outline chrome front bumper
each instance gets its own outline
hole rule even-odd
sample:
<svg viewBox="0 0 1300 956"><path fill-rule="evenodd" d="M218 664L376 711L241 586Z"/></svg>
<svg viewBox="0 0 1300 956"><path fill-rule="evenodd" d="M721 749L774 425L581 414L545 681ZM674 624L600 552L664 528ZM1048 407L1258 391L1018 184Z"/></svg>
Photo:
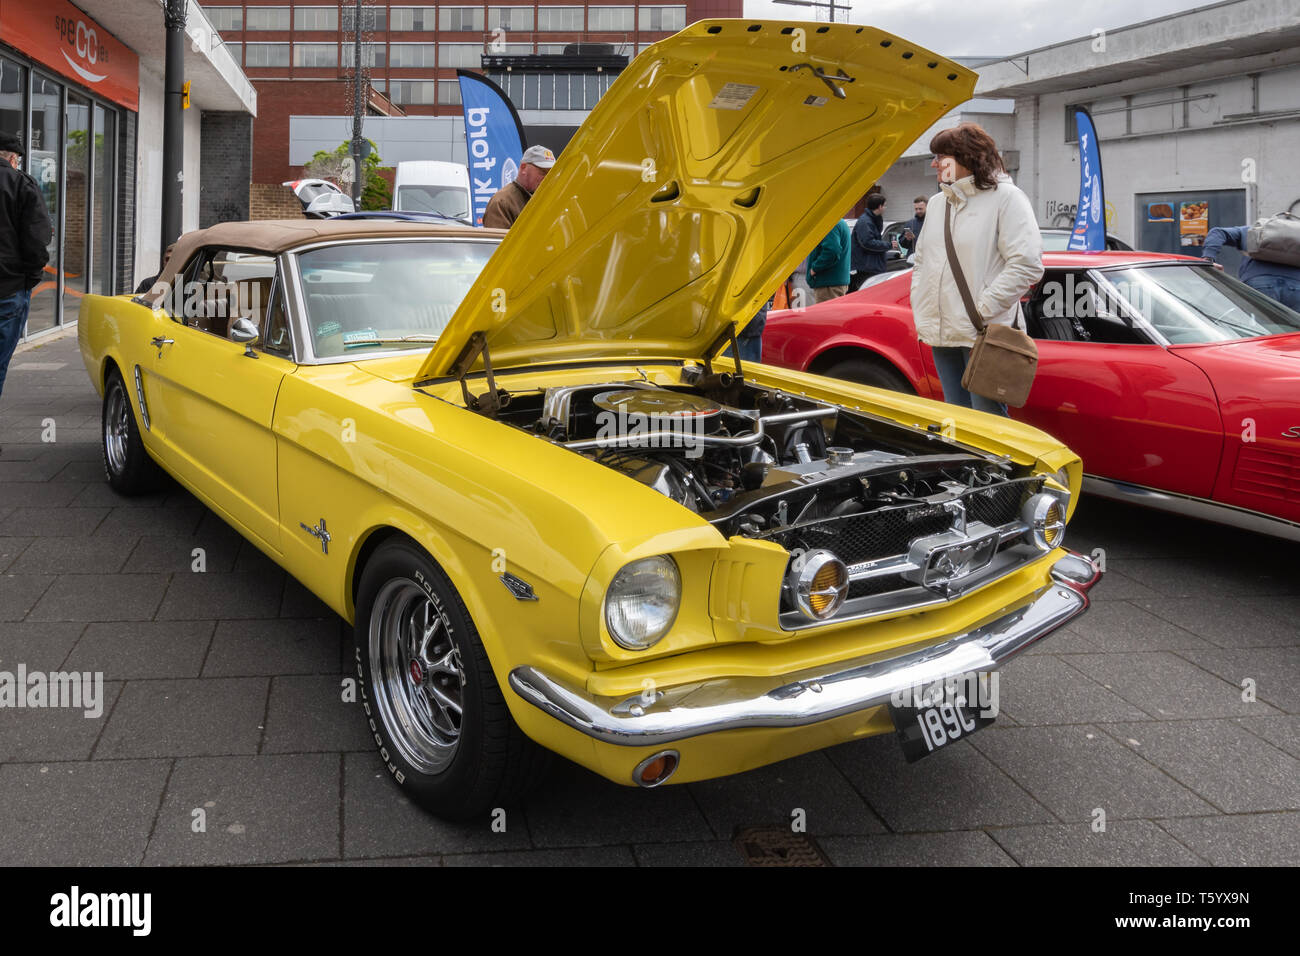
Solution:
<svg viewBox="0 0 1300 956"><path fill-rule="evenodd" d="M623 698L597 697L557 681L533 667L517 667L509 676L510 685L520 697L569 726L603 742L629 746L653 746L725 730L761 727L794 727L816 723L888 703L898 692L969 673L995 670L1023 649L1087 609L1089 590L1101 575L1090 559L1071 552L1054 563L1050 572L1054 582L1034 599L988 623L924 649L892 658L842 662L833 669L772 677L736 677L682 684L663 691Z"/></svg>

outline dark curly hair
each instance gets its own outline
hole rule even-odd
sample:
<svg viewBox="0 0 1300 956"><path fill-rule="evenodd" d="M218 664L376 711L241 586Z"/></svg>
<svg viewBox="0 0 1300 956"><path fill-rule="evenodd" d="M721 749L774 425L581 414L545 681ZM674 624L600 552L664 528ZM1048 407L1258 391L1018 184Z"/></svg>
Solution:
<svg viewBox="0 0 1300 956"><path fill-rule="evenodd" d="M996 187L996 175L1006 171L995 142L987 132L977 124L967 122L936 134L929 143L929 151L936 155L951 155L960 165L973 172L976 188L983 190Z"/></svg>

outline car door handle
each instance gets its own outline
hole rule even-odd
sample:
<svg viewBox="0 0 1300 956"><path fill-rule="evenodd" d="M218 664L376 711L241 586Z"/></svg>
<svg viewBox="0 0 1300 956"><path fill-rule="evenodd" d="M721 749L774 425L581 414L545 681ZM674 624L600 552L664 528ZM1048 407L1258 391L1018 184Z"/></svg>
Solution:
<svg viewBox="0 0 1300 956"><path fill-rule="evenodd" d="M160 356L161 358L163 346L174 344L174 339L168 338L161 335L154 337L150 340L152 345L158 349L159 358Z"/></svg>

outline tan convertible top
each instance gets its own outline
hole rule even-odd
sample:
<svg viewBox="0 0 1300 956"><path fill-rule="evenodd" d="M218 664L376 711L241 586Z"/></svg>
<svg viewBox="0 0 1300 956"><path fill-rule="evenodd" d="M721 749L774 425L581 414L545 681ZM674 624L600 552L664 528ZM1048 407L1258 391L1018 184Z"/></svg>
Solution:
<svg viewBox="0 0 1300 956"><path fill-rule="evenodd" d="M481 228L449 223L379 219L325 220L289 219L218 223L211 227L186 233L178 240L166 266L151 289L140 298L150 305L161 297L176 275L200 248L214 246L276 254L310 243L327 240L390 237L420 237L445 238L468 237L501 239L506 230Z"/></svg>

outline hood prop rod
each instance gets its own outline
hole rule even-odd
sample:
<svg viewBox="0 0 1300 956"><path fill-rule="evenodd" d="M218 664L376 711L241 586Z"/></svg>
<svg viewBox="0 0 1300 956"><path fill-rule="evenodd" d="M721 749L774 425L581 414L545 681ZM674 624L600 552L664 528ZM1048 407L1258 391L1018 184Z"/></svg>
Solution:
<svg viewBox="0 0 1300 956"><path fill-rule="evenodd" d="M731 353L735 363L735 376L738 381L744 377L736 338L734 323L728 323L726 327L707 348L704 355L705 374L712 376L712 357L720 351L724 343L730 342Z"/></svg>
<svg viewBox="0 0 1300 956"><path fill-rule="evenodd" d="M488 415L493 415L509 404L510 394L496 385L485 332L477 330L471 334L450 369L459 382L467 408ZM466 376L474 362L482 354L485 376L489 390L481 396L471 396L466 380Z"/></svg>

